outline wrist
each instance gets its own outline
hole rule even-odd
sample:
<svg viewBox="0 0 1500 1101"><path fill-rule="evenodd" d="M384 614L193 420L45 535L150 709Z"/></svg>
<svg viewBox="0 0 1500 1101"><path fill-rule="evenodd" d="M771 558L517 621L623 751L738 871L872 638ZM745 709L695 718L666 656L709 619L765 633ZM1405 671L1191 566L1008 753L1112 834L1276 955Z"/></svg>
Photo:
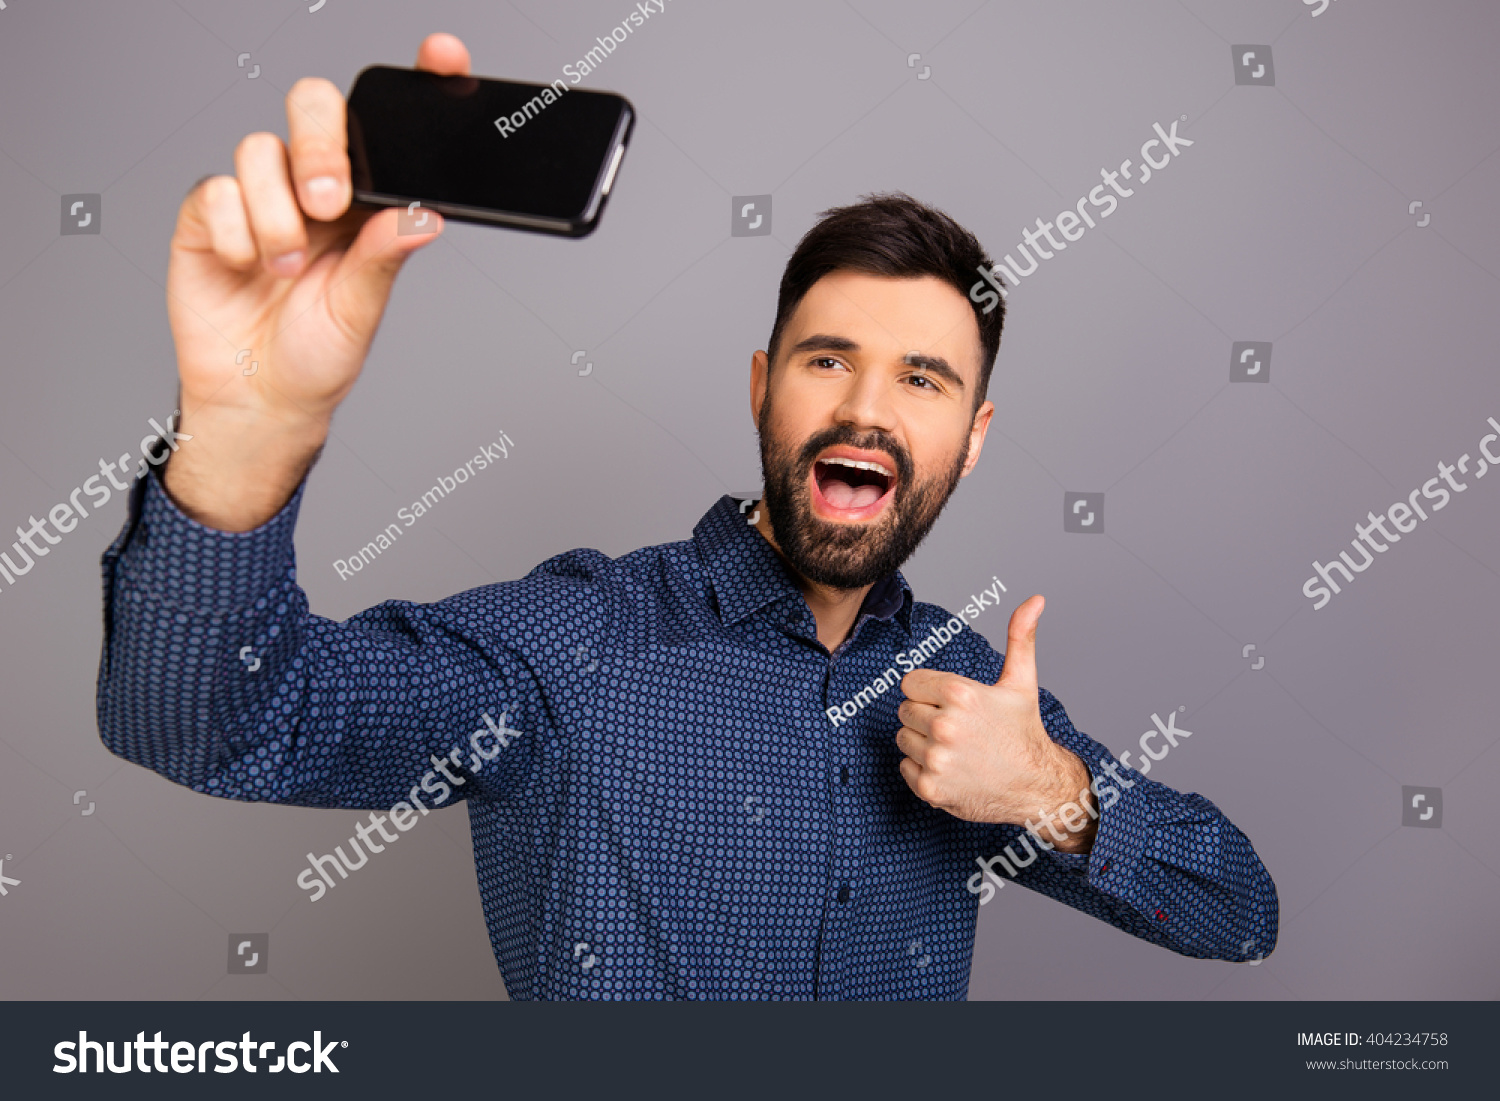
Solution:
<svg viewBox="0 0 1500 1101"><path fill-rule="evenodd" d="M162 467L163 485L175 503L191 519L220 531L245 532L260 526L279 512L296 490L327 439L329 417L295 411L197 403L185 395L178 429L193 436Z"/></svg>
<svg viewBox="0 0 1500 1101"><path fill-rule="evenodd" d="M1039 828L1027 823L1040 838L1045 837L1050 847L1065 853L1086 853L1091 849L1097 829L1099 811L1091 790L1092 776L1084 763L1077 755L1054 743L1055 761L1053 773L1054 782L1048 795L1044 797L1039 808L1041 823Z"/></svg>

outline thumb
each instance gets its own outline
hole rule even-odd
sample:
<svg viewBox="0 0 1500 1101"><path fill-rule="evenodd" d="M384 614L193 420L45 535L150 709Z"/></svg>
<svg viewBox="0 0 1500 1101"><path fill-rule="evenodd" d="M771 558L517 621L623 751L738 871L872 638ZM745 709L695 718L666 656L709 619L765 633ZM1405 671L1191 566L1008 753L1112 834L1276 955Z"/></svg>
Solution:
<svg viewBox="0 0 1500 1101"><path fill-rule="evenodd" d="M331 276L327 308L348 333L363 337L367 343L378 326L395 279L410 254L434 240L445 224L441 216L433 211L427 211L431 232L398 234L401 210L389 208L369 218L345 252Z"/></svg>
<svg viewBox="0 0 1500 1101"><path fill-rule="evenodd" d="M1045 607L1045 598L1037 593L1020 605L1013 613L1009 622L1007 646L1001 676L995 684L1035 692L1039 689L1035 650L1037 623Z"/></svg>

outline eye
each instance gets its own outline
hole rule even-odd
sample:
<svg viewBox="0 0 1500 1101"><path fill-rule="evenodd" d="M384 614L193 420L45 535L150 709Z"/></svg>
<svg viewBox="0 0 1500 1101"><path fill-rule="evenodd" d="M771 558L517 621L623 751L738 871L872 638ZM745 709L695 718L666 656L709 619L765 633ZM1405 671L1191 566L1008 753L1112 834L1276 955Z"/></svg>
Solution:
<svg viewBox="0 0 1500 1101"><path fill-rule="evenodd" d="M837 367L842 366L841 362L835 358L826 356L822 356L811 359L810 363L815 366L828 365L832 367Z"/></svg>
<svg viewBox="0 0 1500 1101"><path fill-rule="evenodd" d="M917 388L924 388L936 393L941 392L941 387L929 376L924 372L918 372L907 377L907 381L913 383L921 383Z"/></svg>

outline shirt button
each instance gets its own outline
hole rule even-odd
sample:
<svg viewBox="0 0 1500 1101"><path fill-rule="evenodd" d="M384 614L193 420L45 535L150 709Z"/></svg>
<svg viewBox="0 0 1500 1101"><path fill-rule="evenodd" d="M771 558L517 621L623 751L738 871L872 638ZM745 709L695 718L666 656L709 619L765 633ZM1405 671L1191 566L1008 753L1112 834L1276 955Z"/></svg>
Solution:
<svg viewBox="0 0 1500 1101"><path fill-rule="evenodd" d="M839 903L843 904L848 902L851 893L848 885L846 884L841 887L837 896Z"/></svg>
<svg viewBox="0 0 1500 1101"><path fill-rule="evenodd" d="M848 784L849 780L849 771L847 766L841 766L840 771L840 779L843 784Z"/></svg>

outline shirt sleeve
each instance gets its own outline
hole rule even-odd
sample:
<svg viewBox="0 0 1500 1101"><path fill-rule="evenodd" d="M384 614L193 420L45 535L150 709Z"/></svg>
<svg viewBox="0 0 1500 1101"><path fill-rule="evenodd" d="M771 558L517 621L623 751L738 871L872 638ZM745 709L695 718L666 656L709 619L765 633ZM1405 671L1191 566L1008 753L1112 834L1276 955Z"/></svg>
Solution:
<svg viewBox="0 0 1500 1101"><path fill-rule="evenodd" d="M609 620L597 575L613 563L598 551L576 551L543 565L523 580L477 588L433 604L390 600L341 622L310 614L305 594L296 583L293 532L303 486L277 515L250 533L226 533L196 523L176 508L153 472L134 486L126 526L103 556L105 628L96 697L101 739L112 752L197 791L232 799L360 809L386 809L401 801L421 809L468 797L501 798L523 787L557 748L560 700L587 690L587 666L567 655L597 651Z"/></svg>
<svg viewBox="0 0 1500 1101"><path fill-rule="evenodd" d="M1099 812L1097 836L1089 854L1062 854L1043 847L1023 826L993 826L984 830L990 883L1011 880L1005 865L1016 868L1015 881L1153 943L1187 956L1240 962L1265 957L1276 947L1279 907L1275 885L1247 837L1205 796L1178 792L1117 761L1104 746L1074 728L1061 703L1044 688L1038 693L1042 721L1053 741L1076 754L1089 770Z"/></svg>

